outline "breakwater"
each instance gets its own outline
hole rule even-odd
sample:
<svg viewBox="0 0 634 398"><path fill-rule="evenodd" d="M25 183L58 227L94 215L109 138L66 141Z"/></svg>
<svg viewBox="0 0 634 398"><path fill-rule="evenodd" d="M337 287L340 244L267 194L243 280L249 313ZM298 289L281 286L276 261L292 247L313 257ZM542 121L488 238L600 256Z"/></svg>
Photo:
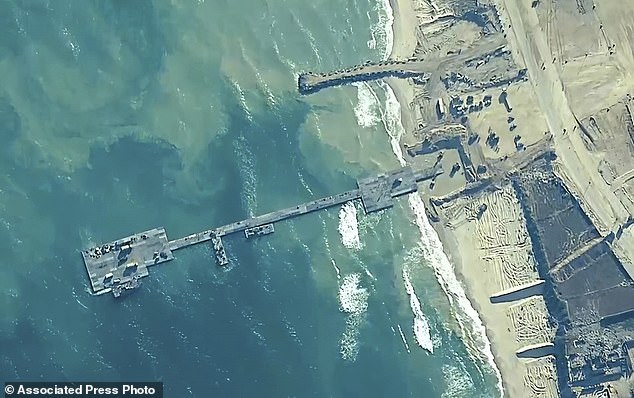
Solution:
<svg viewBox="0 0 634 398"><path fill-rule="evenodd" d="M363 64L326 73L319 73L309 72L300 74L298 80L298 91L303 94L308 94L316 92L324 88L341 85L350 84L355 82L373 80L389 77L405 78L420 77L430 72L429 63L416 58L412 58L407 60L389 60L378 62L367 62Z"/></svg>

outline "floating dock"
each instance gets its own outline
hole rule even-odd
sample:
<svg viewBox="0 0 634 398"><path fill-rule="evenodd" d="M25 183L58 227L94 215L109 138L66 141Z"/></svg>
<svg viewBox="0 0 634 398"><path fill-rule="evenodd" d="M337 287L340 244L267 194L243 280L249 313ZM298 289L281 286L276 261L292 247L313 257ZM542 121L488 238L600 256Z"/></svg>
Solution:
<svg viewBox="0 0 634 398"><path fill-rule="evenodd" d="M259 236L270 234L274 232L274 228L273 224L266 224L264 225L247 229L244 231L246 239L247 238L248 239Z"/></svg>
<svg viewBox="0 0 634 398"><path fill-rule="evenodd" d="M111 292L118 298L123 292L137 288L141 278L149 275L148 267L174 259L172 251L204 242L211 241L216 262L221 266L227 265L229 261L222 238L242 231L247 239L274 233L274 223L291 218L343 204L350 201L361 199L366 214L393 207L394 198L417 191L417 182L434 178L443 172L437 167L414 172L408 165L396 170L376 176L358 180L356 189L304 203L299 205L186 236L169 242L164 228L156 228L82 251L82 257L95 295Z"/></svg>

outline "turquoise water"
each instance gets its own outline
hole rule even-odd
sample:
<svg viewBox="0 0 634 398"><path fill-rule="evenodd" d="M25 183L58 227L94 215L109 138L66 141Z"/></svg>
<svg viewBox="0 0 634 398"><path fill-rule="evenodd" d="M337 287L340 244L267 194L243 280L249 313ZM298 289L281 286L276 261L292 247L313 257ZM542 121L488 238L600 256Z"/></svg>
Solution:
<svg viewBox="0 0 634 398"><path fill-rule="evenodd" d="M380 85L328 89L307 98L296 94L296 74L304 70L324 70L384 57L391 36L385 29L387 14L382 1L166 1L13 1L0 2L0 138L0 248L4 256L0 273L0 375L2 379L57 380L163 380L167 397L248 396L497 397L496 380L486 361L466 349L451 307L424 255L406 198L391 211L368 217L348 205L348 212L333 209L276 225L276 234L247 244L239 235L225 241L233 265L224 270L215 266L209 247L201 246L175 252L178 260L153 268L140 289L119 302L109 296L91 297L79 249L161 225L172 238L355 187L355 178L399 166L390 146L390 131L388 95ZM418 346L412 329L413 314L403 281L403 267L408 269L429 328L432 353Z"/></svg>

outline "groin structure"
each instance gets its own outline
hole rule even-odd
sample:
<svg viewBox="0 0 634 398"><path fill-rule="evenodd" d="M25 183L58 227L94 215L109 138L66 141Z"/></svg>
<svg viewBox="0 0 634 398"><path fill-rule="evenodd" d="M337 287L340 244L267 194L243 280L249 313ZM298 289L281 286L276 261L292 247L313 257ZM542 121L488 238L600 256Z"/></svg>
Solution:
<svg viewBox="0 0 634 398"><path fill-rule="evenodd" d="M367 62L363 64L339 70L326 73L316 73L310 72L300 74L298 80L298 89L301 94L308 94L316 92L327 87L342 85L360 81L374 80L389 77L407 78L424 76L429 71L430 63L414 58L406 60L389 60L377 62Z"/></svg>
<svg viewBox="0 0 634 398"><path fill-rule="evenodd" d="M86 249L81 252L94 294L98 295L110 292L118 298L123 292L137 288L141 278L149 275L148 267L174 259L173 251L197 244L210 241L216 262L221 266L227 265L229 261L222 238L242 231L247 239L274 233L273 223L361 199L366 214L393 207L394 198L418 191L418 182L434 178L443 172L437 167L414 171L407 166L383 174L358 180L356 189L314 200L292 207L276 211L196 233L169 242L165 229L161 227L138 233L112 242Z"/></svg>
<svg viewBox="0 0 634 398"><path fill-rule="evenodd" d="M489 54L493 57L500 56L504 50L505 43L502 38L495 38L483 43L477 47L458 51L440 59L436 58L425 59L413 57L403 60L386 60L377 62L369 61L359 65L349 67L334 71L321 73L313 72L301 73L298 78L298 89L301 94L311 94L324 88L348 84L361 81L375 80L388 77L405 78L422 78L434 80L441 78L440 72L445 71L453 65L467 65ZM526 72L524 71L514 78L520 79L524 78ZM501 83L496 81L490 84L497 85Z"/></svg>

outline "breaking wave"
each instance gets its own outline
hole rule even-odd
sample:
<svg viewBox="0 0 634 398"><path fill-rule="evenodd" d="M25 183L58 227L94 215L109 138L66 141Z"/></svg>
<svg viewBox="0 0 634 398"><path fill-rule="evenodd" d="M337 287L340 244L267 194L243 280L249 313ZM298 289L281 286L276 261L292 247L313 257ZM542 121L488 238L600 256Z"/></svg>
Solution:
<svg viewBox="0 0 634 398"><path fill-rule="evenodd" d="M367 310L369 293L368 293L367 289L360 287L360 279L361 275L358 273L354 273L345 276L339 290L339 296L340 310L345 313L353 315L358 315L363 313Z"/></svg>
<svg viewBox="0 0 634 398"><path fill-rule="evenodd" d="M408 197L410 206L416 215L416 222L421 232L422 247L429 264L431 265L440 284L449 299L452 308L456 309L455 314L462 333L464 342L472 353L478 358L484 357L498 379L498 388L503 396L503 389L500 372L494 360L490 342L487 337L485 328L477 312L467 297L465 292L456 275L453 267L443 250L442 244L436 232L432 227L426 215L424 205L418 194L412 194Z"/></svg>
<svg viewBox="0 0 634 398"><path fill-rule="evenodd" d="M341 242L346 248L354 250L359 250L362 246L360 241L357 216L357 210L353 202L346 202L341 208L339 212L339 221L338 230L341 236Z"/></svg>
<svg viewBox="0 0 634 398"><path fill-rule="evenodd" d="M365 317L365 312L367 311L369 294L366 288L360 287L361 274L357 273L353 273L345 276L339 288L339 298L340 310L348 315L344 332L340 341L340 352L343 359L349 361L355 361L359 351L359 328Z"/></svg>
<svg viewBox="0 0 634 398"><path fill-rule="evenodd" d="M473 397L474 393L474 386L473 381L465 370L453 365L442 365L442 372L444 376L446 385L446 390L442 393L441 398L450 398Z"/></svg>
<svg viewBox="0 0 634 398"><path fill-rule="evenodd" d="M455 315L463 336L463 340L471 353L478 359L485 359L497 378L497 386L502 397L504 393L501 376L493 356L490 342L487 337L484 325L477 312L467 297L463 287L458 280L453 267L443 250L442 244L438 235L431 225L427 217L423 201L416 192L408 196L409 205L415 215L417 225L421 233L421 240L424 257L433 269L438 281L449 300L452 307L455 311ZM391 146L401 165L406 165L400 146L400 139L404 131L400 118L400 106L392 89L386 83L387 98L386 103L385 122L386 130L390 137Z"/></svg>
<svg viewBox="0 0 634 398"><path fill-rule="evenodd" d="M371 38L367 43L368 47L372 49L383 49L382 59L385 60L390 57L393 47L393 11L390 5L390 0L377 0L374 10L378 15L378 20L372 25L370 30ZM354 108L354 112L359 126L364 127L370 127L376 125L380 120L379 116L380 102L377 96L368 83L364 82L358 82L353 84L357 89L357 104Z"/></svg>
<svg viewBox="0 0 634 398"><path fill-rule="evenodd" d="M371 127L379 123L380 120L379 115L379 108L380 104L378 98L371 88L368 83L362 82L357 82L353 84L357 89L357 103L354 108L354 112L358 125L365 128Z"/></svg>
<svg viewBox="0 0 634 398"><path fill-rule="evenodd" d="M407 266L404 266L402 273L406 291L410 299L410 306L414 315L413 328L415 339L420 347L432 353L434 348L428 321L422 310L420 301L415 292L411 282Z"/></svg>
<svg viewBox="0 0 634 398"><path fill-rule="evenodd" d="M393 15L393 11L390 4L390 0L378 0L375 6L375 9L378 13L378 19L377 23L372 25L371 30L371 38L368 42L368 47L372 49L377 48L383 48L383 59L387 59L391 54L393 46L393 23L394 19Z"/></svg>
<svg viewBox="0 0 634 398"><path fill-rule="evenodd" d="M422 250L427 263L432 267L439 283L450 301L463 335L463 339L473 356L479 359L485 359L497 378L497 385L501 395L504 395L500 373L494 361L490 342L486 335L484 326L478 314L468 299L462 286L456 276L452 266L443 250L442 243L427 219L424 205L419 195L415 193L408 196L409 205L416 217L416 223L420 231ZM378 108L381 115L381 120L387 133L389 134L392 150L402 166L406 165L400 145L400 140L404 130L401 119L401 107L391 87L385 83L379 82L379 86L386 92L385 109L383 110L375 92L366 84L357 84L359 102L355 108L358 124L364 126L373 121L366 113ZM379 13L379 22L371 27L372 38L367 42L370 48L383 48L383 59L387 59L391 54L393 47L393 11L388 0L377 0L376 9ZM406 289L410 297L410 304L414 313L414 331L418 344L424 348L429 347L430 353L433 348L433 340L427 323L410 281L408 270L404 268L403 275ZM371 105L375 100L378 104L376 108Z"/></svg>

